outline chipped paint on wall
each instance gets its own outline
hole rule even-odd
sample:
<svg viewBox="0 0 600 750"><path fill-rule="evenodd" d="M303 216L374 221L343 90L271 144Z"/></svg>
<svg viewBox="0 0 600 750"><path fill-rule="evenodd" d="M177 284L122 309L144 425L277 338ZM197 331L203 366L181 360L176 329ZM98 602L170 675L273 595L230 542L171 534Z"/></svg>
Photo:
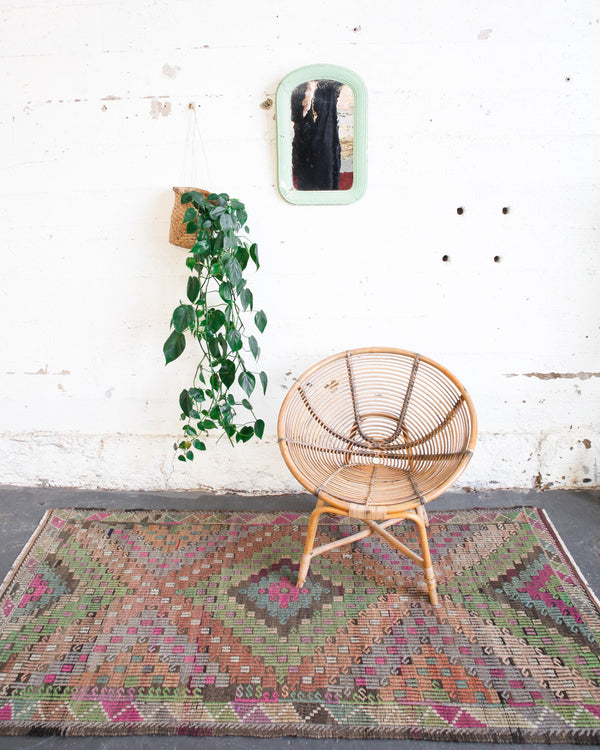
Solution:
<svg viewBox="0 0 600 750"><path fill-rule="evenodd" d="M585 380L592 378L596 378L600 377L600 372L581 372L533 372L523 373L521 377L534 378L542 380L574 379ZM506 377L519 377L519 374L515 373L506 374Z"/></svg>
<svg viewBox="0 0 600 750"><path fill-rule="evenodd" d="M168 117L171 113L172 106L170 101L162 102L157 99L152 99L151 104L150 114L153 119L157 119L161 117Z"/></svg>
<svg viewBox="0 0 600 750"><path fill-rule="evenodd" d="M181 70L180 66L176 65L172 66L165 62L162 69L163 74L169 78L174 79L178 76L177 75Z"/></svg>

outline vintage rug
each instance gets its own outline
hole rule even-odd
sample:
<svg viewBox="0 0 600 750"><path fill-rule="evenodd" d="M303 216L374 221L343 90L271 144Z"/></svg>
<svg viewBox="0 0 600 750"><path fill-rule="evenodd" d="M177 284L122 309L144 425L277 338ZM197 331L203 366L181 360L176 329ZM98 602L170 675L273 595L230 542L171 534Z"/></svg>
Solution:
<svg viewBox="0 0 600 750"><path fill-rule="evenodd" d="M308 514L233 512L49 510L4 583L0 597L0 733L87 735L163 734L391 738L496 742L547 742L600 743L600 616L598 606L543 512L533 508L432 511L430 535L441 605L431 607L420 570L373 537L314 559L306 585L300 590L293 584L308 522ZM320 526L320 539L350 534L358 527L326 515ZM409 522L395 528L409 545L418 548L416 532Z"/></svg>

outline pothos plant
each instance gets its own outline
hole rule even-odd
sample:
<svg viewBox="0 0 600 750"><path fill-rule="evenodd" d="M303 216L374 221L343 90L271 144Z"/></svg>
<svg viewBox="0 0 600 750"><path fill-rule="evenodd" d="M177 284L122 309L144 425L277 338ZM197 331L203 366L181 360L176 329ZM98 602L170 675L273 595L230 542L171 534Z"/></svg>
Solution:
<svg viewBox="0 0 600 750"><path fill-rule="evenodd" d="M254 436L263 438L264 421L256 418L250 399L259 379L264 393L267 388L268 379L265 372L252 369L245 362L251 357L256 363L260 354L260 347L255 336L246 332L244 321L250 317L261 334L268 321L263 310L254 311L253 297L243 273L251 260L258 270L259 264L257 245L249 242L240 232L248 233L247 214L243 203L224 194L209 194L206 198L199 190L182 193L181 204L188 204L183 220L187 233L195 234L195 242L185 260L190 273L187 280L186 301L180 301L171 318L172 330L163 347L166 364L178 358L185 351L187 337L199 344L200 356L191 387L182 390L179 397L184 438L173 446L180 461L194 460L195 451L206 451L205 438L214 431L226 436L232 443L247 442Z"/></svg>

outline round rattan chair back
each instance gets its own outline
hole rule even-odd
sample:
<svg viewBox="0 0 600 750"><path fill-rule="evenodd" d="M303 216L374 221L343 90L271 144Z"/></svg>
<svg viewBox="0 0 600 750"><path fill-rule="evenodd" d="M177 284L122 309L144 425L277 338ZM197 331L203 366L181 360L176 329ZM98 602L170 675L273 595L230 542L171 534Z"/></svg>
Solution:
<svg viewBox="0 0 600 750"><path fill-rule="evenodd" d="M278 434L283 457L292 473L307 490L335 506L356 511L356 506L380 508L379 517L395 506L415 507L438 496L457 479L470 460L477 434L476 416L472 401L462 384L446 369L429 358L409 351L386 348L369 348L339 353L318 363L299 377L286 396L279 415Z"/></svg>

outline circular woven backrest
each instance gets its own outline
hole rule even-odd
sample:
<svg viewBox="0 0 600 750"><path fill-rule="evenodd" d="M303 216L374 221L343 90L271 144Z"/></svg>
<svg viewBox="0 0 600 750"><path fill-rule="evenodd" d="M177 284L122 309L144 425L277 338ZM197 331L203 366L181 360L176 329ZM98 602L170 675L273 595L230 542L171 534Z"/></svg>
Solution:
<svg viewBox="0 0 600 750"><path fill-rule="evenodd" d="M471 456L477 436L476 414L471 399L459 381L443 367L427 357L403 350L370 348L339 353L313 366L294 383L283 402L278 420L278 437L283 456L293 475L310 492L345 510L360 505L383 508L392 513L394 506L413 507L436 498L461 475Z"/></svg>

